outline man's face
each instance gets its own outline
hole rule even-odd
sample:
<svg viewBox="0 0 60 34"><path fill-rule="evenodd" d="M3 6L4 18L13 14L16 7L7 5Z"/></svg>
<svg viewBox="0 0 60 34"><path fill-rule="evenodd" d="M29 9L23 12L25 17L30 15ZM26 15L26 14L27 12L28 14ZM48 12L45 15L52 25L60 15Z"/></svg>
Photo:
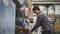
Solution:
<svg viewBox="0 0 60 34"><path fill-rule="evenodd" d="M40 12L40 11L36 9L34 12L35 14L39 14Z"/></svg>

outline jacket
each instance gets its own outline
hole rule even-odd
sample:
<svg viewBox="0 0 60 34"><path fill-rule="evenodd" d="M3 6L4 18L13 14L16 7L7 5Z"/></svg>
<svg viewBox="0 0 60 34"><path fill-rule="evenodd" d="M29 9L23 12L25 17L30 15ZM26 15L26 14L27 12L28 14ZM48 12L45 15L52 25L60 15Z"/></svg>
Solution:
<svg viewBox="0 0 60 34"><path fill-rule="evenodd" d="M51 31L52 31L52 28L50 20L49 20L47 15L42 12L40 12L37 16L37 20L35 25L32 29L31 31L33 32L35 30L40 26L42 27L43 31L48 31L46 30Z"/></svg>

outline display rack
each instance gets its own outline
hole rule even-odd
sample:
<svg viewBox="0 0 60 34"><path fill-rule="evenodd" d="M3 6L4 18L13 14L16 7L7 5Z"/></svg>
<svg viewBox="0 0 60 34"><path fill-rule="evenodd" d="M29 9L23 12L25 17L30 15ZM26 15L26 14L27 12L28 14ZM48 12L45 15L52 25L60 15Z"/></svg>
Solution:
<svg viewBox="0 0 60 34"><path fill-rule="evenodd" d="M26 10L26 6L29 4L28 0L18 0L20 1L16 0L13 0L14 4L15 2L16 8L16 19L15 26L16 24L15 33L16 34L26 33L27 32L24 33L24 31L22 30L26 30L24 28L24 21L26 14L25 15ZM22 18L23 22L20 23L20 19ZM21 24L23 23L23 25L21 27L20 24ZM21 9L22 7L23 9L24 10ZM21 33L21 31L22 31L22 32Z"/></svg>

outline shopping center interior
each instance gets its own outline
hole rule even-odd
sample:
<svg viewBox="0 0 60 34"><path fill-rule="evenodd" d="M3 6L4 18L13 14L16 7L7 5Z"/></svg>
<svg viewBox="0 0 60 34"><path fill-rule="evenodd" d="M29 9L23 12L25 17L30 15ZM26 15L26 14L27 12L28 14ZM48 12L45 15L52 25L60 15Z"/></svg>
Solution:
<svg viewBox="0 0 60 34"><path fill-rule="evenodd" d="M36 25L37 15L33 13L32 9L34 6L38 6L42 12L43 12L47 15L51 22L51 25L53 30L53 34L60 34L60 0L0 0L0 34L28 34L29 30L30 30L34 27L35 23ZM37 30L32 33L33 34L43 34L41 33L42 29L40 26ZM27 18L28 15L29 23L25 23L25 21ZM30 19L29 20L29 18L30 18ZM27 26L27 24L28 24L28 25Z"/></svg>

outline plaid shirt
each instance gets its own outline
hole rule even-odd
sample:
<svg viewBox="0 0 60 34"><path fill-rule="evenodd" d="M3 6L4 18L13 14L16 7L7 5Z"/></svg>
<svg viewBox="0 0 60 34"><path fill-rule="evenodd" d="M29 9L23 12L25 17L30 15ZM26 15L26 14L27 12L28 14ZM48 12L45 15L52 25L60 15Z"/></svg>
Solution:
<svg viewBox="0 0 60 34"><path fill-rule="evenodd" d="M52 29L50 21L47 16L47 15L41 12L37 15L37 20L35 25L31 31L33 32L35 30L40 26L42 27L43 31L50 30L48 31L52 31Z"/></svg>

